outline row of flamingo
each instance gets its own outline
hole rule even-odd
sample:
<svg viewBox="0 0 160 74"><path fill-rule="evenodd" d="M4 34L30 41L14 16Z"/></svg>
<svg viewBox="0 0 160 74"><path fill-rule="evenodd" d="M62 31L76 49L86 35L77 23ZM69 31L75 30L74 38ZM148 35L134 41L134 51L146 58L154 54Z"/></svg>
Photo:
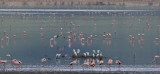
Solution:
<svg viewBox="0 0 160 74"><path fill-rule="evenodd" d="M90 60L82 64L85 66L89 66L89 65L93 67L95 66L95 61L93 60L94 61ZM109 64L109 66L113 64L113 60L111 59L109 59L107 63L108 66ZM70 61L70 65L75 65L77 61L78 60L75 60L71 62ZM118 60L117 60L115 62L117 65L121 65L121 62ZM100 60L99 65L103 65L104 63L104 61L102 60Z"/></svg>
<svg viewBox="0 0 160 74"><path fill-rule="evenodd" d="M90 59L86 61L82 64L82 66L87 67L92 66L90 67L95 67L96 66L95 59L91 59L91 57L87 57ZM152 61L153 65L155 62L157 65L158 61L157 59L160 58L160 56L156 55L155 55ZM96 55L100 55L101 54L102 57L102 53L101 52L100 54L100 50L95 51L97 50L93 50L93 54L95 54L91 56L94 57ZM74 48L73 51L73 53L75 56L79 56L80 54L80 49L77 49L77 52ZM70 66L73 67L73 65L77 64L77 58L82 58L81 57L77 57L76 59L69 63ZM109 67L110 69L110 67L113 63L113 60L111 59L109 59L107 63L107 64ZM99 62L96 62L100 65L103 65L104 64L104 60L103 62L102 58L99 58ZM118 65L119 69L121 64L122 64L120 60L116 60L115 63ZM47 60L47 58L42 58L41 61L43 65L44 68L44 62L48 61ZM59 59L61 55L62 54L56 54L56 59ZM85 57L89 56L89 52L84 53L86 54L83 53L83 55L87 56Z"/></svg>
<svg viewBox="0 0 160 74"><path fill-rule="evenodd" d="M52 38L50 38L50 46L53 47L54 45L53 44L56 44L56 38L60 37L64 37L64 35L62 34L58 35L56 35ZM87 41L88 45L90 43L92 43L92 38L95 38L99 35L93 35L95 36L91 35L88 37L87 36ZM84 42L85 38L82 32L79 34L81 44L84 45ZM75 34L74 32L73 37L69 35L68 38L69 44L69 48L71 45L71 39L75 39L76 35L76 32ZM102 35L105 40L106 38L110 40L111 36L111 33L109 33L105 34L105 31L103 35ZM143 36L144 38L144 34L138 34L138 38L140 42L143 42L144 41ZM129 37L131 41L132 45L134 42L135 37L131 35L129 35ZM5 36L4 34L6 41L7 46L9 42L9 35L7 34ZM2 37L1 40L1 48L4 48L4 45L3 47L4 43L4 37ZM23 34L24 41L26 36L26 31L24 31L24 36ZM160 40L158 39L160 38L155 38L156 41ZM15 39L16 35L13 35L15 41ZM6 31L3 32L6 33ZM42 37L43 39L43 34ZM53 43L52 42L53 40Z"/></svg>
<svg viewBox="0 0 160 74"><path fill-rule="evenodd" d="M83 67L86 67L91 66L92 67L92 71L93 71L93 67L97 66L96 65L94 60L90 60L88 61L83 63ZM110 70L110 66L113 64L113 60L111 59L109 59L107 63L107 64L109 67ZM73 60L75 61L70 62L70 66L74 67L72 66L75 65L77 62L77 60ZM120 60L116 60L115 62L119 67L120 69L121 61ZM104 63L104 61L102 60L100 60L99 65L101 67L101 71L102 69L101 65L105 64ZM84 69L83 68L83 70L84 70Z"/></svg>
<svg viewBox="0 0 160 74"><path fill-rule="evenodd" d="M12 59L10 54L5 55L10 58L10 61L4 60L3 61L0 56L0 64L1 63L2 63L5 70L5 66L7 62L12 62L10 63L14 66L12 67L17 66L19 66L23 63L19 60L17 59Z"/></svg>
<svg viewBox="0 0 160 74"><path fill-rule="evenodd" d="M94 59L92 61L90 58L90 60L83 63L83 66L86 67L90 66L93 67L96 65ZM10 63L11 61L12 65L19 66L23 63L19 60L15 59L11 59ZM160 58L160 56L157 55L153 57L155 58L152 60L152 63L155 63L153 62L157 63L157 59ZM2 63L4 67L5 70L5 64L9 61L6 60L2 60L0 56L0 63ZM111 59L109 59L107 63L107 64L109 67L110 69L110 67L113 63L113 60ZM71 62L68 64L72 66L75 65L77 62L77 60L75 60ZM116 60L115 62L118 66L119 64L119 68L121 64L122 64L120 60ZM43 65L44 68L44 62L48 61L47 60L46 58L42 58L41 61ZM101 58L99 64L99 65L103 65L104 63L104 62ZM11 58L11 56L12 55L8 54L6 56ZM57 56L60 56L62 54L57 54Z"/></svg>

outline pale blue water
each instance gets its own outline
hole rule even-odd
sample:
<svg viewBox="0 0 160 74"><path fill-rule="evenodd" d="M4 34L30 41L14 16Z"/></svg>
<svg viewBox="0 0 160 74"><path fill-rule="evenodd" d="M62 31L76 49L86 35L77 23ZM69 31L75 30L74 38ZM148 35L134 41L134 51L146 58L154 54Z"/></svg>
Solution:
<svg viewBox="0 0 160 74"><path fill-rule="evenodd" d="M39 70L42 64L41 59L45 57L47 58L51 58L51 60L47 60L44 65L50 66L54 69L50 71L57 70L55 66L59 65L63 65L64 67L68 67L70 62L74 60L69 58L73 53L73 49L79 49L82 51L79 53L89 52L91 56L93 49L102 51L103 56L109 57L109 58L103 59L106 66L108 59L112 58L114 62L115 60L121 60L123 66L122 71L131 70L136 71L142 69L135 69L137 66L135 65L141 66L137 68L144 68L143 71L148 71L148 67L152 71L158 71L159 69L152 64L153 57L156 55L160 55L159 41L157 41L155 45L155 38L159 38L158 37L160 31L158 27L160 24L160 18L159 16L160 12L157 10L54 10L50 9L42 10L39 9L34 11L34 9L29 10L13 9L5 10L7 9L0 9L0 18L1 22L0 27L0 38L4 37L4 29L9 36L9 44L7 45L4 38L3 44L4 48L0 47L0 56L3 59L9 60L5 55L10 53L13 58L19 59L23 62L22 65L22 70L27 69L25 70L30 70L28 66L34 67L35 71ZM60 37L56 39L56 44L53 45L53 47L50 47L49 40L55 35L59 35L61 31L60 28L63 28L62 33L64 34L65 38ZM76 41L72 39L70 48L68 45L69 44L67 36L68 36L67 31L71 31L77 34ZM68 59L62 58L61 57L60 62L55 59L56 53L59 53L63 55L68 54ZM84 45L81 45L79 38L80 31L84 33L85 43ZM87 43L87 38L91 35L97 35L97 38L93 38L90 47ZM102 39L103 32L110 33L112 34L111 39ZM142 34L143 32L144 36L142 39L145 39L140 44L138 41L138 33ZM132 34L135 38L134 42L134 46L132 46L128 36ZM81 67L78 67L83 64L85 60L80 60L77 67L81 72ZM41 32L40 28L43 28L44 40L41 37ZM26 31L26 39L23 38L23 31ZM100 69L96 60L96 66L95 70ZM76 26L71 30L71 22ZM23 14L18 15L14 14L18 11ZM146 23L150 23L150 28L148 28ZM7 63L9 71L10 70L9 63ZM15 42L13 35L16 35ZM24 19L22 19L22 15L25 15ZM80 25L80 30L78 30L78 25ZM158 65L160 64L159 61L160 61L158 58ZM111 12L108 16L107 12ZM93 26L96 22L96 27ZM116 71L116 68L114 68L113 71ZM35 19L39 16L38 20ZM115 24L112 26L112 22ZM114 33L116 32L116 38ZM72 13L74 15L72 18ZM142 22L139 22L139 18L140 20ZM116 65L115 63L112 65ZM65 70L68 71L69 69ZM123 14L126 13L126 15ZM64 16L65 13L65 18Z"/></svg>

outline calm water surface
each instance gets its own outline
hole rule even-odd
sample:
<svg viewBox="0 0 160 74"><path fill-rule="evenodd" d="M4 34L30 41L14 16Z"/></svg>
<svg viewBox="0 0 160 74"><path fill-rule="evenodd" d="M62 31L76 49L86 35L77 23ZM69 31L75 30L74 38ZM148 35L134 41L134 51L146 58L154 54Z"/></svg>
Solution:
<svg viewBox="0 0 160 74"><path fill-rule="evenodd" d="M103 59L106 65L109 58L112 58L114 62L117 60L121 60L122 64L122 70L135 70L131 67L145 68L154 68L149 70L154 70L158 71L159 67L152 64L153 57L156 55L160 55L160 51L159 40L156 41L155 38L159 38L160 28L160 22L159 11L124 11L126 12L120 11L76 11L76 12L68 10L69 11L45 11L41 12L35 11L18 11L5 11L5 15L1 9L0 20L0 38L4 38L4 41L1 41L0 55L3 59L10 60L6 56L6 54L11 54L12 58L20 59L23 63L22 62L22 67L28 68L33 67L40 68L42 64L40 59L45 57L51 59L44 62L47 68L51 66L56 71L56 66L66 68L68 67L70 62L74 60L69 58L73 53L73 49L81 49L80 53L89 52L91 56L93 49L101 51L103 55L108 58ZM50 46L50 38L52 38L56 35L62 34L65 36L56 38L55 42L53 42L53 47ZM70 43L67 37L71 34L66 33L71 31L77 35ZM56 60L55 57L57 53L64 55L68 54L68 58L63 58ZM77 69L81 68L81 65L88 59L81 59L76 66ZM82 32L84 35L84 46L81 42L78 35ZM111 38L104 39L103 36L104 31L107 35L107 33L111 33ZM9 35L9 43L6 42L4 31ZM132 42L128 36L130 35L134 36L134 40ZM139 39L137 34L144 34L144 36ZM92 39L87 41L87 38L91 35L93 35ZM99 70L98 61L99 60L95 60L97 65L96 66ZM6 63L9 70L11 63ZM117 64L113 63L113 68L115 68ZM26 37L24 37L24 31L26 31ZM42 32L40 28L44 28ZM98 37L93 37L96 35ZM129 67L130 69L125 69ZM160 64L158 61L158 65ZM143 70L147 70L149 69L145 69ZM16 37L13 36L16 35Z"/></svg>

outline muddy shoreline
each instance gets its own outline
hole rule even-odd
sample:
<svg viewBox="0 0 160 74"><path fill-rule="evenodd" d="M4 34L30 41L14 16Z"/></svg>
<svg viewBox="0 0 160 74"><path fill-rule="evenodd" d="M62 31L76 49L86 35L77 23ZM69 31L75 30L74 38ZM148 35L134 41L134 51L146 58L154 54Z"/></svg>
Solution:
<svg viewBox="0 0 160 74"><path fill-rule="evenodd" d="M160 74L160 70L159 72L0 72L0 74Z"/></svg>

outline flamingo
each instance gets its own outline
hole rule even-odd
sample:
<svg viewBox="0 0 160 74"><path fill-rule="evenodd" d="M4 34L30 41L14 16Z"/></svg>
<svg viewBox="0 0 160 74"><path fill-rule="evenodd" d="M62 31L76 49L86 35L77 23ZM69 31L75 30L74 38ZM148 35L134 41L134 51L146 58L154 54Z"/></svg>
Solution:
<svg viewBox="0 0 160 74"><path fill-rule="evenodd" d="M88 61L83 63L83 66L87 67L91 64L92 60L90 60ZM84 72L84 67L83 70ZM86 52L86 54L87 54L87 53Z"/></svg>
<svg viewBox="0 0 160 74"><path fill-rule="evenodd" d="M7 62L7 60L1 60L1 56L0 59L0 63L2 63L4 67L5 70L5 65Z"/></svg>
<svg viewBox="0 0 160 74"><path fill-rule="evenodd" d="M9 37L7 33L6 38L6 43L8 46L9 41Z"/></svg>
<svg viewBox="0 0 160 74"><path fill-rule="evenodd" d="M138 38L140 39L140 35L142 34L138 34Z"/></svg>
<svg viewBox="0 0 160 74"><path fill-rule="evenodd" d="M73 65L75 65L77 61L77 60L75 60L71 62L70 65L70 67L71 65L73 69ZM71 71L71 70L70 69L70 71Z"/></svg>
<svg viewBox="0 0 160 74"><path fill-rule="evenodd" d="M76 60L75 60L71 62L70 65L75 65L76 64Z"/></svg>
<svg viewBox="0 0 160 74"><path fill-rule="evenodd" d="M13 40L15 45L16 41L15 38L16 40L16 35L13 35Z"/></svg>
<svg viewBox="0 0 160 74"><path fill-rule="evenodd" d="M118 66L120 70L121 61L120 60L116 60L115 62Z"/></svg>
<svg viewBox="0 0 160 74"><path fill-rule="evenodd" d="M110 70L110 65L112 65L113 61L112 59L109 59L107 64L109 67Z"/></svg>
<svg viewBox="0 0 160 74"><path fill-rule="evenodd" d="M4 35L5 37L7 33L5 29L4 31Z"/></svg>
<svg viewBox="0 0 160 74"><path fill-rule="evenodd" d="M88 67L92 62L92 60L88 61L84 63L83 64L83 65Z"/></svg>
<svg viewBox="0 0 160 74"><path fill-rule="evenodd" d="M55 38L50 38L50 47L53 48L53 46L52 42L54 39Z"/></svg>
<svg viewBox="0 0 160 74"><path fill-rule="evenodd" d="M4 38L1 38L1 48L4 48L4 43L3 45Z"/></svg>
<svg viewBox="0 0 160 74"><path fill-rule="evenodd" d="M11 61L12 65L19 66L19 68L22 63L20 60L14 59L12 60ZM13 67L14 69L14 66Z"/></svg>
<svg viewBox="0 0 160 74"><path fill-rule="evenodd" d="M25 39L27 35L25 30L24 32L23 30L23 41L26 42L26 39Z"/></svg>
<svg viewBox="0 0 160 74"><path fill-rule="evenodd" d="M122 63L118 60L117 60L114 62L118 65L120 65Z"/></svg>
<svg viewBox="0 0 160 74"><path fill-rule="evenodd" d="M94 60L89 64L93 67L95 66L95 61Z"/></svg>
<svg viewBox="0 0 160 74"><path fill-rule="evenodd" d="M11 61L12 64L17 65L21 65L22 63L20 60L14 59Z"/></svg>
<svg viewBox="0 0 160 74"><path fill-rule="evenodd" d="M157 55L153 57L155 58L152 60L152 62L153 64L155 60L157 64L157 59L160 58L160 56Z"/></svg>
<svg viewBox="0 0 160 74"><path fill-rule="evenodd" d="M102 70L102 66L101 65L105 64L104 63L104 61L102 60L100 60L99 64L101 67L101 71Z"/></svg>
<svg viewBox="0 0 160 74"><path fill-rule="evenodd" d="M95 66L95 61L93 60L90 64L91 67L93 67ZM93 72L93 68L92 69Z"/></svg>
<svg viewBox="0 0 160 74"><path fill-rule="evenodd" d="M41 61L43 65L42 67L44 67L44 62L46 62L46 58L42 58Z"/></svg>

